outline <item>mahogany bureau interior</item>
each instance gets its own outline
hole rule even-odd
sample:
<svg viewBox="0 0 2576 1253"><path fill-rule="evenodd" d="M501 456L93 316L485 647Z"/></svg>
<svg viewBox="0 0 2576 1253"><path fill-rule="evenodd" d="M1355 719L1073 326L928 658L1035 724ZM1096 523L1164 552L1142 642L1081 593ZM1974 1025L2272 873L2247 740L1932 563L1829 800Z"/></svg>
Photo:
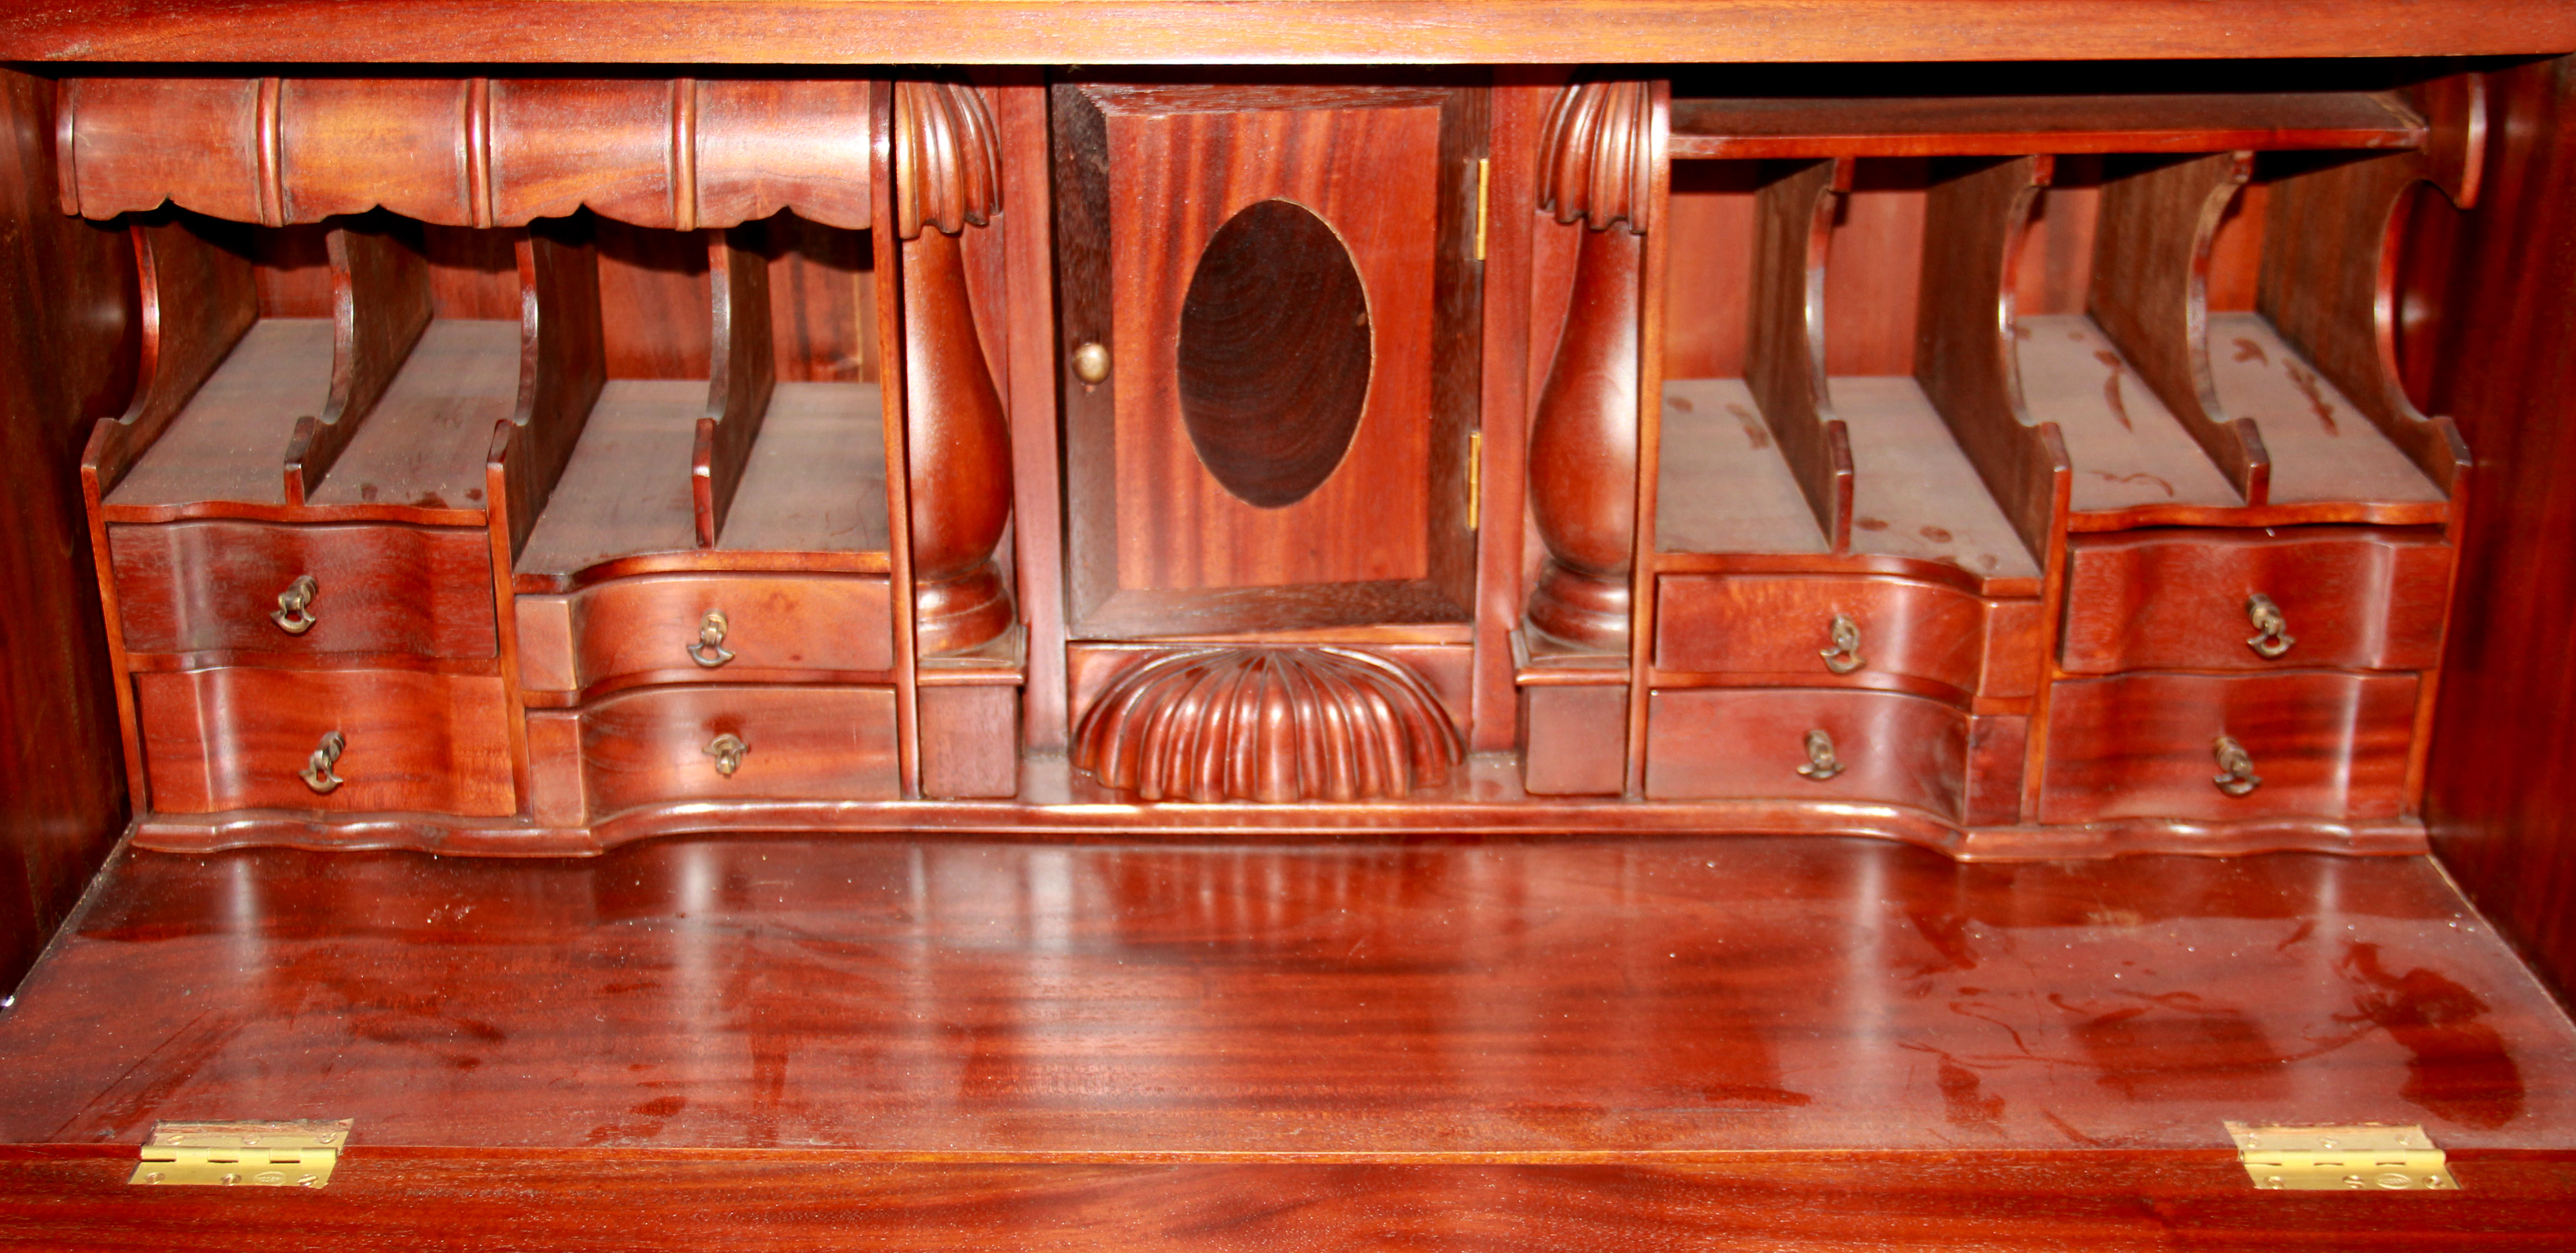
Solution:
<svg viewBox="0 0 2576 1253"><path fill-rule="evenodd" d="M1666 5L1563 52L1513 4L1481 4L1492 43L1439 44L1438 23L1254 5L1231 36L1180 4L1144 45L985 42L936 2L858 46L806 24L831 4L689 16L757 39L688 44L646 3L530 17L523 50L424 0L359 16L294 11L315 42L286 65L238 14L0 17L8 423L5 968L20 992L0 1013L0 1246L157 1248L247 1221L317 1225L363 1247L1336 1247L2245 1245L2304 1237L2546 1249L2576 1229L2567 751L2576 258L2576 21L2551 6L2356 5L2341 15L1998 5L1925 4L1911 26L1863 5L1812 5L1764 27L1733 3ZM327 1191L209 1199L122 1182L156 1119L356 1119ZM2451 1155L2457 1195L2269 1196L2238 1168L2227 1123L2417 1123Z"/></svg>

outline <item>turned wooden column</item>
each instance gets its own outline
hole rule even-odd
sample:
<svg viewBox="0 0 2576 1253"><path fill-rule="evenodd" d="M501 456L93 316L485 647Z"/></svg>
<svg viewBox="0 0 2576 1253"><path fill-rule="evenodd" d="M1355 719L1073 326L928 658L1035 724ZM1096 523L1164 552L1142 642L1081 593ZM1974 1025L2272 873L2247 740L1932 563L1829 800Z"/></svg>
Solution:
<svg viewBox="0 0 2576 1253"><path fill-rule="evenodd" d="M896 215L902 262L906 428L918 649L923 656L971 650L1004 634L1014 622L1014 606L994 556L1010 517L1012 474L1008 425L969 304L961 233L985 226L999 209L1000 182L994 125L984 101L970 86L902 81L895 88Z"/></svg>
<svg viewBox="0 0 2576 1253"><path fill-rule="evenodd" d="M1585 651L1625 652L1629 633L1635 516L1644 222L1651 185L1651 95L1645 82L1588 82L1569 85L1557 100L1543 134L1540 204L1563 224L1583 226L1570 308L1534 418L1528 456L1529 502L1546 557L1526 609L1532 631Z"/></svg>

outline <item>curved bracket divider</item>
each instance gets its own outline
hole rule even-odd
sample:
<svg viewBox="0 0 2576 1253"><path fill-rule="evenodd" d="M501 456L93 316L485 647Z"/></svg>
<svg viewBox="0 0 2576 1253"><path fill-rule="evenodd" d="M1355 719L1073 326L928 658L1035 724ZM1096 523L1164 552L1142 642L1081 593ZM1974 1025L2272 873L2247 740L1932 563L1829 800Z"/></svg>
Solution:
<svg viewBox="0 0 2576 1253"><path fill-rule="evenodd" d="M142 330L137 387L125 414L99 422L84 452L81 470L91 499L102 500L148 450L257 319L257 288L247 251L208 238L203 228L221 231L226 227L166 211L135 220L129 228L137 262Z"/></svg>
<svg viewBox="0 0 2576 1253"><path fill-rule="evenodd" d="M2024 402L2015 340L2013 271L2037 196L2054 174L2051 157L2026 156L1998 161L1968 161L1938 166L1927 198L1922 278L1918 306L1915 377L2025 545L2046 569L2070 508L2072 467L2056 423L2033 423Z"/></svg>
<svg viewBox="0 0 2576 1253"><path fill-rule="evenodd" d="M2249 419L2229 419L2216 395L2207 350L2207 286L2212 244L2222 218L2253 172L2253 153L2236 151L2150 165L2105 179L2100 202L2088 312L2250 507L2269 504L2271 460L2257 425Z"/></svg>
<svg viewBox="0 0 2576 1253"><path fill-rule="evenodd" d="M340 221L326 235L334 311L332 371L324 413L298 417L283 457L283 499L288 506L302 506L352 441L409 356L433 316L428 264L419 247L402 237L393 222L380 217L372 221Z"/></svg>
<svg viewBox="0 0 2576 1253"><path fill-rule="evenodd" d="M756 245L758 228L747 226L708 232L712 318L710 384L706 412L697 422L691 469L692 498L697 547L714 548L741 481L776 384L767 263Z"/></svg>
<svg viewBox="0 0 2576 1253"><path fill-rule="evenodd" d="M486 486L497 535L507 534L509 559L521 553L546 502L565 469L606 379L596 248L586 232L572 220L532 224L516 246L522 317L519 392L512 417L497 425L487 461Z"/></svg>
<svg viewBox="0 0 2576 1253"><path fill-rule="evenodd" d="M1831 232L1838 197L1851 188L1854 160L1842 157L1794 165L1764 183L1757 193L1754 283L1746 359L1746 380L1754 399L1833 553L1850 552L1855 477L1847 429L1833 411L1825 368L1824 291Z"/></svg>

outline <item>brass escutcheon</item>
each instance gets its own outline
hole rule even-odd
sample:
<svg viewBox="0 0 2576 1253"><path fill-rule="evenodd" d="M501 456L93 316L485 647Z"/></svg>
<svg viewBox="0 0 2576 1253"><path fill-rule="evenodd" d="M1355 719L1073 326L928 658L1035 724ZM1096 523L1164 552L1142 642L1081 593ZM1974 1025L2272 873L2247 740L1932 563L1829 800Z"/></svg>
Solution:
<svg viewBox="0 0 2576 1253"><path fill-rule="evenodd" d="M306 767L297 773L315 794L329 794L345 781L332 770L345 750L345 738L339 730L332 730L324 735L316 748L310 755Z"/></svg>
<svg viewBox="0 0 2576 1253"><path fill-rule="evenodd" d="M277 598L278 608L270 614L273 622L290 635L302 635L313 627L317 619L310 609L311 602L318 593L318 585L310 575L299 575Z"/></svg>
<svg viewBox="0 0 2576 1253"><path fill-rule="evenodd" d="M747 743L733 733L725 733L718 736L707 745L703 751L714 759L714 765L720 776L731 777L740 767L749 750Z"/></svg>
<svg viewBox="0 0 2576 1253"><path fill-rule="evenodd" d="M1830 647L1819 650L1829 672L1838 675L1850 674L1866 665L1866 660L1858 653L1861 644L1860 633L1856 624L1848 615L1836 613L1829 624Z"/></svg>
<svg viewBox="0 0 2576 1253"><path fill-rule="evenodd" d="M2257 634L2244 641L2258 654L2267 659L2280 658L2296 643L2295 639L2286 634L2286 618L2276 603L2264 593L2253 593L2246 602L2246 613Z"/></svg>
<svg viewBox="0 0 2576 1253"><path fill-rule="evenodd" d="M710 610L701 621L697 641L685 646L686 653L701 667L711 669L721 666L734 658L735 653L723 647L729 622L721 610Z"/></svg>
<svg viewBox="0 0 2576 1253"><path fill-rule="evenodd" d="M2232 797L2241 797L2249 794L2261 785L2262 779L2253 772L2253 764L2247 750L2231 736L2222 734L2214 742L2214 756L2221 772L2212 780L2222 792Z"/></svg>
<svg viewBox="0 0 2576 1253"><path fill-rule="evenodd" d="M1828 733L1821 729L1811 729L1804 736L1804 747L1808 762L1797 769L1797 773L1811 781L1822 782L1837 776L1846 769L1838 759L1835 747Z"/></svg>

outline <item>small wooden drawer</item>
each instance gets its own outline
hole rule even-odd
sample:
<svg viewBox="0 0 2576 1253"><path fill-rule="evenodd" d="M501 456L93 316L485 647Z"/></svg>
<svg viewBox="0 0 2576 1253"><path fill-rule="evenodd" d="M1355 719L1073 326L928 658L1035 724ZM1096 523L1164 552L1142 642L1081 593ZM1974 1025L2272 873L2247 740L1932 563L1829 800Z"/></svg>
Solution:
<svg viewBox="0 0 2576 1253"><path fill-rule="evenodd" d="M2439 666L2452 551L2435 528L2319 527L2256 531L2161 529L2074 538L2070 551L2063 667L2070 673L2105 674L2144 669L2249 670L2325 667L2405 671ZM2265 597L2279 614L2280 630L2267 633L2256 626L2256 596Z"/></svg>
<svg viewBox="0 0 2576 1253"><path fill-rule="evenodd" d="M701 685L628 692L599 701L582 713L581 754L590 813L601 816L643 804L709 800L874 801L899 797L894 694L888 687L769 687Z"/></svg>
<svg viewBox="0 0 2576 1253"><path fill-rule="evenodd" d="M289 654L406 654L430 658L487 658L497 655L490 538L484 530L383 525L288 525L230 521L194 521L164 524L116 524L106 528L126 649L143 655L241 651ZM312 580L299 613L280 602L301 579Z"/></svg>
<svg viewBox="0 0 2576 1253"><path fill-rule="evenodd" d="M516 599L523 684L530 691L576 691L607 683L725 683L746 678L884 682L893 666L889 584L884 577L855 575L672 574L617 579L565 595L521 595Z"/></svg>
<svg viewBox="0 0 2576 1253"><path fill-rule="evenodd" d="M1944 702L1902 694L1846 689L1732 689L1655 690L1649 701L1646 795L1659 800L1756 798L1883 803L1913 806L1955 821L1962 815L1969 718Z"/></svg>
<svg viewBox="0 0 2576 1253"><path fill-rule="evenodd" d="M143 672L133 675L152 811L195 813L261 808L356 812L421 812L491 817L515 812L508 704L502 679L400 670L289 670L227 667L190 671ZM324 742L336 734L339 752L331 754Z"/></svg>
<svg viewBox="0 0 2576 1253"><path fill-rule="evenodd" d="M1935 584L1888 577L1749 575L1663 575L1656 615L1655 666L1661 672L1777 676L1784 682L1867 685L1885 675L1927 680L1964 694L1977 692L1987 667L1988 605L1982 597ZM2029 679L2016 685L2026 695Z"/></svg>
<svg viewBox="0 0 2576 1253"><path fill-rule="evenodd" d="M2220 820L2295 817L2376 820L2400 815L2418 691L2417 676L2304 671L2270 675L2230 676L2155 674L2060 682L2051 695L2041 822L2070 823L2132 817ZM2243 749L2254 787L2222 769L2221 736Z"/></svg>

